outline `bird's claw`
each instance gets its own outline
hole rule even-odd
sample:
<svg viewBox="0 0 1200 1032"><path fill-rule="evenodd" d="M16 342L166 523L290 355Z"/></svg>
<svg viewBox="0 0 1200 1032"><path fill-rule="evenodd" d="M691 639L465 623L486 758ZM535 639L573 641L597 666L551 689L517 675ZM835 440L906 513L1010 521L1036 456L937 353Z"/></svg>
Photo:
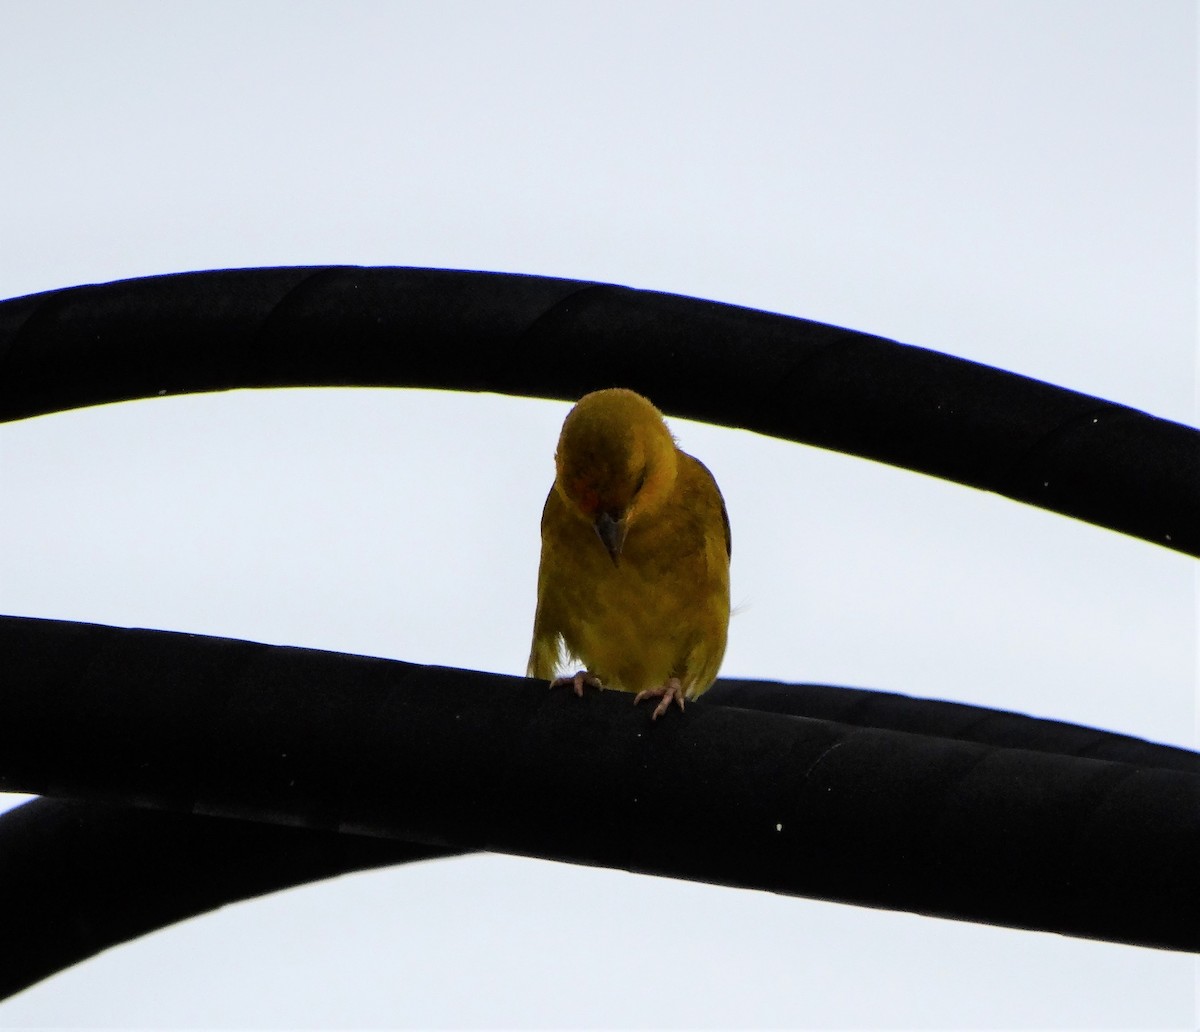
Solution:
<svg viewBox="0 0 1200 1032"><path fill-rule="evenodd" d="M679 678L671 677L661 686L644 690L635 695L634 704L636 705L646 698L659 698L660 700L652 714L652 720L656 720L668 711L672 701L676 702L682 712L685 708L685 693Z"/></svg>
<svg viewBox="0 0 1200 1032"><path fill-rule="evenodd" d="M558 687L571 686L576 696L582 698L584 694L585 687L604 688L601 680L595 675L588 671L578 671L575 675L558 677L551 681L550 686L551 690Z"/></svg>

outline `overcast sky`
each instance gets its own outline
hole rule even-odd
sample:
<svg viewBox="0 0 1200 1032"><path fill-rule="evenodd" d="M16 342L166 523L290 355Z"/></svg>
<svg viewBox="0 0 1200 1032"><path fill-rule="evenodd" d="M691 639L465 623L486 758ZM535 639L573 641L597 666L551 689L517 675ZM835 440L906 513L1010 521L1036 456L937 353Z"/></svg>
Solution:
<svg viewBox="0 0 1200 1032"><path fill-rule="evenodd" d="M666 290L832 322L1000 366L1196 425L1196 6L1181 0L958 0L759 3L30 3L0 2L0 297L132 276L223 267L337 263L427 266L541 273ZM473 857L351 877L227 909L111 951L0 1005L0 1027L376 1028L391 1027L1195 1028L1200 977L1193 957L506 857ZM563 403L402 391L280 391L185 397L110 406L0 426L0 612L175 629L519 673L527 657L538 549L537 526ZM734 617L724 673L877 688L1019 710L1196 748L1197 610L1194 559L980 492L812 448L674 419L680 443L711 467L726 496L734 534Z"/></svg>

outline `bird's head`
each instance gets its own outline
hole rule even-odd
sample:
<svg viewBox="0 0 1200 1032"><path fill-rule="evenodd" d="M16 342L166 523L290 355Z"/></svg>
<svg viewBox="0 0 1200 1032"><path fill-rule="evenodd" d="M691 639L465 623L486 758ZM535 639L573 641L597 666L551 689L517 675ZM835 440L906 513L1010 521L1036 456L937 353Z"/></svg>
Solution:
<svg viewBox="0 0 1200 1032"><path fill-rule="evenodd" d="M593 525L614 564L618 563L630 526L654 513L671 493L676 477L676 446L661 414L649 401L631 390L615 388L590 393L578 402L565 419L556 453L556 489L572 511Z"/></svg>

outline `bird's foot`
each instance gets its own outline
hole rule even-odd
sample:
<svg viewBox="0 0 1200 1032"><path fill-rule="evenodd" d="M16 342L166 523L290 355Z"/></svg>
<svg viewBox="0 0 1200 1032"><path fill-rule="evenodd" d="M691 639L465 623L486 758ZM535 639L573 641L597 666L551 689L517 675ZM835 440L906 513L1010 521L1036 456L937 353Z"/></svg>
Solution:
<svg viewBox="0 0 1200 1032"><path fill-rule="evenodd" d="M553 689L558 687L571 686L576 696L583 698L585 687L604 688L601 680L595 675L588 671L582 670L571 676L558 677L550 682L550 688Z"/></svg>
<svg viewBox="0 0 1200 1032"><path fill-rule="evenodd" d="M635 706L646 698L659 698L660 700L652 714L652 720L656 720L668 710L672 701L676 702L681 711L685 708L685 693L679 678L671 677L662 686L643 690L636 695L634 702Z"/></svg>

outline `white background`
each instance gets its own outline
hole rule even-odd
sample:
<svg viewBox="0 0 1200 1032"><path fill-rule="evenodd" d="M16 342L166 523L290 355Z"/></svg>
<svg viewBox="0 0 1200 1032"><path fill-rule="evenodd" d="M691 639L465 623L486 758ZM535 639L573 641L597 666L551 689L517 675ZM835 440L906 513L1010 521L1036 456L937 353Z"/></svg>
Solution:
<svg viewBox="0 0 1200 1032"><path fill-rule="evenodd" d="M432 266L541 273L679 292L847 325L1028 374L1196 425L1196 10L1192 3L1017 0L796 3L0 3L0 297L145 274L221 267L336 263ZM396 1027L1195 1028L1197 976L1193 957L510 858L477 857L345 878L228 909L125 945L0 1004L3 1027ZM527 655L542 505L564 404L395 390L246 392L109 406L0 426L0 612L195 631L518 673ZM734 619L724 673L882 688L1051 716L1196 747L1196 602L1193 559L973 490L753 434L672 421L677 437L718 476L734 523Z"/></svg>

